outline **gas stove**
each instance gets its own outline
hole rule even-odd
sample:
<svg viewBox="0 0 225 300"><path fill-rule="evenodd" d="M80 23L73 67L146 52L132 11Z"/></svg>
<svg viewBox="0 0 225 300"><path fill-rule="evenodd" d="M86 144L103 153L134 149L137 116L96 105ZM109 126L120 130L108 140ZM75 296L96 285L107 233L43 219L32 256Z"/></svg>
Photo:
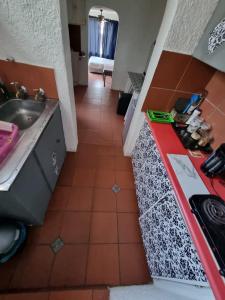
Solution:
<svg viewBox="0 0 225 300"><path fill-rule="evenodd" d="M225 242L225 202L220 197L212 195L194 195L189 199L192 211L195 215L202 229L214 255L218 264L220 269L219 271L221 275L225 277L225 246L224 248Z"/></svg>

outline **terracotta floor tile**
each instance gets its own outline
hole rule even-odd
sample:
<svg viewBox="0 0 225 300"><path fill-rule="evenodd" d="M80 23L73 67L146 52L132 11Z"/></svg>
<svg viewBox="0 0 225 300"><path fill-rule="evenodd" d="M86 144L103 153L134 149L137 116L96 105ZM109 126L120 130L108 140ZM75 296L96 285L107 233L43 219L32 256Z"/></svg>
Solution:
<svg viewBox="0 0 225 300"><path fill-rule="evenodd" d="M93 300L109 300L109 290L107 289L94 289L93 292Z"/></svg>
<svg viewBox="0 0 225 300"><path fill-rule="evenodd" d="M65 245L56 255L54 263L50 281L50 285L56 287L68 287L84 285L85 281L86 267L87 261L88 245Z"/></svg>
<svg viewBox="0 0 225 300"><path fill-rule="evenodd" d="M105 156L98 156L97 161L97 169L104 170L114 170L115 168L115 158L116 157L107 155Z"/></svg>
<svg viewBox="0 0 225 300"><path fill-rule="evenodd" d="M101 147L101 146L90 144L89 145L85 144L79 143L77 149L77 153L81 153L85 155L86 156L96 156L98 155L99 147Z"/></svg>
<svg viewBox="0 0 225 300"><path fill-rule="evenodd" d="M116 213L110 213L96 212L92 214L91 230L90 235L90 243L118 243L117 219L117 217Z"/></svg>
<svg viewBox="0 0 225 300"><path fill-rule="evenodd" d="M90 225L90 220L91 214L88 212L65 212L63 218L61 233L60 235L65 243L86 243L89 241Z"/></svg>
<svg viewBox="0 0 225 300"><path fill-rule="evenodd" d="M78 136L80 143L91 144L99 145L104 144L102 145L110 143L108 141L103 139L103 138L100 134L98 130L99 129L92 130L94 129L80 129L82 130L78 130Z"/></svg>
<svg viewBox="0 0 225 300"><path fill-rule="evenodd" d="M97 170L96 173L96 177L95 186L101 188L112 188L115 183L115 172L113 171L101 170Z"/></svg>
<svg viewBox="0 0 225 300"><path fill-rule="evenodd" d="M102 244L100 245L90 245L89 248L88 262L87 273L87 285L119 285L119 267L118 248L118 244Z"/></svg>
<svg viewBox="0 0 225 300"><path fill-rule="evenodd" d="M82 211L91 211L92 207L93 189L94 188L84 187L72 187L70 192L70 196L66 207L67 210Z"/></svg>
<svg viewBox="0 0 225 300"><path fill-rule="evenodd" d="M93 169L79 169L81 168L77 169L76 168L73 180L73 184L74 186L78 186L83 187L83 186L92 187L94 186L95 174L95 170Z"/></svg>
<svg viewBox="0 0 225 300"><path fill-rule="evenodd" d="M150 282L151 278L149 274L143 246L142 244L121 244L120 243L119 248L120 271L121 284L130 284L128 285L137 284L146 284Z"/></svg>
<svg viewBox="0 0 225 300"><path fill-rule="evenodd" d="M97 165L97 161L96 156L95 154L91 154L87 155L86 153L77 153L75 161L75 166L76 168L80 168L95 169Z"/></svg>
<svg viewBox="0 0 225 300"><path fill-rule="evenodd" d="M11 294L5 295L5 296L1 298L1 295L0 298L2 300L48 300L49 298L49 294L46 292L36 292L34 293L25 293Z"/></svg>
<svg viewBox="0 0 225 300"><path fill-rule="evenodd" d="M134 178L132 173L127 171L116 171L116 184L118 184L121 188L130 189L134 189Z"/></svg>
<svg viewBox="0 0 225 300"><path fill-rule="evenodd" d="M117 203L117 211L120 212L138 212L137 200L135 190L129 190L123 189L118 193L116 193Z"/></svg>
<svg viewBox="0 0 225 300"><path fill-rule="evenodd" d="M115 155L115 147L113 146L108 146L100 145L98 146L97 155L100 156L111 156Z"/></svg>
<svg viewBox="0 0 225 300"><path fill-rule="evenodd" d="M38 246L27 246L24 250L21 256L10 286L13 288L43 288L48 286L48 282L54 257L54 255L49 246L36 245Z"/></svg>
<svg viewBox="0 0 225 300"><path fill-rule="evenodd" d="M119 146L114 146L113 149L114 147L114 152L115 156L123 156L123 147Z"/></svg>
<svg viewBox="0 0 225 300"><path fill-rule="evenodd" d="M67 152L67 155L64 162L59 178L57 183L58 185L62 185L71 186L73 183L73 178L75 170L74 166L75 160L75 153L71 152Z"/></svg>
<svg viewBox="0 0 225 300"><path fill-rule="evenodd" d="M55 291L50 293L50 295L49 300L92 300L92 290L75 290L73 291Z"/></svg>
<svg viewBox="0 0 225 300"><path fill-rule="evenodd" d="M131 158L127 157L123 157L117 156L115 159L115 169L118 170L132 172L132 169Z"/></svg>
<svg viewBox="0 0 225 300"><path fill-rule="evenodd" d="M141 242L141 237L138 219L138 215L134 213L118 213L118 224L119 242L122 243L137 243Z"/></svg>
<svg viewBox="0 0 225 300"><path fill-rule="evenodd" d="M20 253L18 253L13 259L7 262L0 266L0 290L4 290L9 288L12 278L17 266L20 259Z"/></svg>
<svg viewBox="0 0 225 300"><path fill-rule="evenodd" d="M103 212L110 211L116 211L116 196L114 192L110 189L107 189L98 188L94 189L93 207L93 211L99 211Z"/></svg>
<svg viewBox="0 0 225 300"><path fill-rule="evenodd" d="M30 233L30 240L32 243L39 244L49 244L51 243L59 236L62 223L63 213L60 211L48 211L43 225L38 227L32 227Z"/></svg>
<svg viewBox="0 0 225 300"><path fill-rule="evenodd" d="M53 194L49 204L48 210L65 210L67 203L69 199L69 196L71 192L71 187L65 186L56 186L56 187Z"/></svg>

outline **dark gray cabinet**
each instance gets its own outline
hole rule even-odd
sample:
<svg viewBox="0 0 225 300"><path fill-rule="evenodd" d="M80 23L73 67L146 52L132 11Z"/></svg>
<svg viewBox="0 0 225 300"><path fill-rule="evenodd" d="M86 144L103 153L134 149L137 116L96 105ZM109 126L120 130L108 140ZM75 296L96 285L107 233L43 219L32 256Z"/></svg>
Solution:
<svg viewBox="0 0 225 300"><path fill-rule="evenodd" d="M43 223L44 218L48 205L51 195L51 191L43 175L35 156L31 153L10 189L9 191L5 192L1 192L0 197L0 217L7 217L14 218L17 220L21 220L28 224L39 225Z"/></svg>
<svg viewBox="0 0 225 300"><path fill-rule="evenodd" d="M60 109L58 108L55 112L47 127L43 133L35 149L35 154L46 179L51 189L53 191L57 180L65 158L66 150L63 130Z"/></svg>
<svg viewBox="0 0 225 300"><path fill-rule="evenodd" d="M0 192L0 217L5 217L14 218L17 220L21 220L30 225L39 225L43 224L45 215L52 192L53 191L63 163L66 154L66 150L60 111L58 106L55 112L49 121L47 126L44 130L37 143L36 146L29 156L21 170L10 188L7 192Z"/></svg>

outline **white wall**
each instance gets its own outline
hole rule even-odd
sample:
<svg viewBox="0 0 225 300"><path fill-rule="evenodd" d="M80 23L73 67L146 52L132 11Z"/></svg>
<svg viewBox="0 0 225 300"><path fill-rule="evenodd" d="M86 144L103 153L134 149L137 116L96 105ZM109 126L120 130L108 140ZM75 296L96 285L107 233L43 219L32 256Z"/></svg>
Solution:
<svg viewBox="0 0 225 300"><path fill-rule="evenodd" d="M124 146L124 155L130 156L135 143L144 120L144 113L140 112L144 102L160 57L163 50L178 52L188 54L192 54L217 4L219 0L167 0L167 3L165 12L157 39L146 74L146 75L136 108Z"/></svg>
<svg viewBox="0 0 225 300"><path fill-rule="evenodd" d="M54 68L55 72L57 87L62 113L63 124L66 140L67 150L71 151L75 151L77 144L77 136L76 119L72 78L68 31L67 10L65 0L22 0L18 1L6 0L0 0L0 59L5 59L9 56L14 57L16 61L25 63Z"/></svg>
<svg viewBox="0 0 225 300"><path fill-rule="evenodd" d="M140 1L132 0L86 0L86 18L88 15L89 11L92 7L99 6L107 7L116 11L119 16L119 28L115 59L115 64L112 84L112 88L118 90L123 90L125 86L128 77L126 72L130 71L141 72L145 71L149 56L149 51L154 41L155 41L162 18L166 2L166 0L138 0ZM82 49L88 55L88 35L87 26L82 26ZM81 74L82 82L83 84L87 83L88 58L87 56L83 63Z"/></svg>
<svg viewBox="0 0 225 300"><path fill-rule="evenodd" d="M68 12L68 18L69 24L79 25L83 24L84 26L85 22L85 0L63 0L67 2Z"/></svg>
<svg viewBox="0 0 225 300"><path fill-rule="evenodd" d="M218 0L182 0L177 2L178 4L175 16L167 37L164 48L166 50L182 53L188 54L192 55L196 46L201 37L208 22L214 11L217 4L218 4Z"/></svg>

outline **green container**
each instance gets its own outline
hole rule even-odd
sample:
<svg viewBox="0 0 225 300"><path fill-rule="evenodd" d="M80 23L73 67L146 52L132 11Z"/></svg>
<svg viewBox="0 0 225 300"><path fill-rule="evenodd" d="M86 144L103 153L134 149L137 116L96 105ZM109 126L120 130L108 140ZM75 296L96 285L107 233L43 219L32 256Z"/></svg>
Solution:
<svg viewBox="0 0 225 300"><path fill-rule="evenodd" d="M174 121L174 120L170 113L166 112L156 111L152 110L148 110L147 113L147 115L152 122L165 123L173 123Z"/></svg>

